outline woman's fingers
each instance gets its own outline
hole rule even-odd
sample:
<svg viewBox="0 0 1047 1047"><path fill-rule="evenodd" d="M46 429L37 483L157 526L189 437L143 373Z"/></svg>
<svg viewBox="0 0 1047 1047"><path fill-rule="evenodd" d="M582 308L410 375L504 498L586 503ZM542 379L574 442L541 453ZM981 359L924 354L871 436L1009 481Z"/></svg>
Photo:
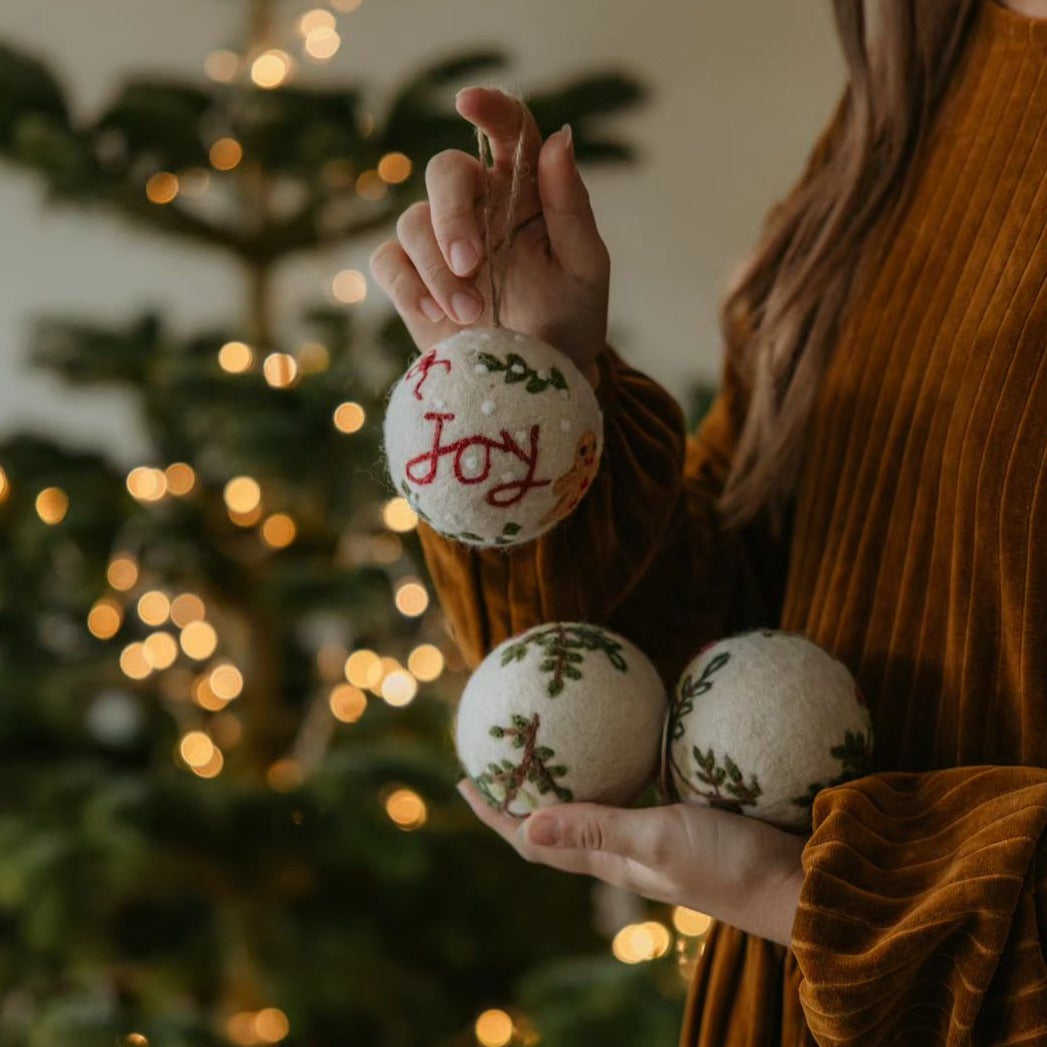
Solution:
<svg viewBox="0 0 1047 1047"><path fill-rule="evenodd" d="M397 223L397 235L400 243L429 292L444 312L458 324L474 323L483 312L484 302L480 295L470 284L453 273L440 249L433 228L429 202L421 201L412 205L402 213Z"/></svg>
<svg viewBox="0 0 1047 1047"><path fill-rule="evenodd" d="M442 253L452 272L461 277L471 276L482 260L483 248L476 207L482 196L482 174L479 161L458 150L449 149L434 155L426 166L425 178L430 207L432 226Z"/></svg>
<svg viewBox="0 0 1047 1047"><path fill-rule="evenodd" d="M551 247L563 268L587 282L592 283L606 280L609 274L609 253L598 231L588 192L575 162L570 128L566 126L546 139L538 160L538 187Z"/></svg>
<svg viewBox="0 0 1047 1047"><path fill-rule="evenodd" d="M432 297L400 243L395 240L388 240L379 245L370 257L370 268L375 280L393 302L417 347L423 352L452 333L457 329Z"/></svg>

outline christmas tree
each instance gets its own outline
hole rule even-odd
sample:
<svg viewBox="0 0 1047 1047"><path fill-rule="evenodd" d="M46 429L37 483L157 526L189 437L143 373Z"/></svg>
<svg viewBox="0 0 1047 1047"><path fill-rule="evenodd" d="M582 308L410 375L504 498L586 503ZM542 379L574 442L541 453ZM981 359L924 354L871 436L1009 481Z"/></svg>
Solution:
<svg viewBox="0 0 1047 1047"><path fill-rule="evenodd" d="M317 301L291 316L274 309L274 272L296 255L382 231L423 191L424 162L443 147L471 148L470 130L451 109L452 90L501 69L505 55L472 52L438 62L396 89L377 120L362 86L309 87L307 62L328 60L339 47L339 15L253 0L237 47L209 54L200 83L136 77L92 120L74 120L59 80L39 58L0 47L0 154L38 175L54 206L92 207L223 254L244 273L244 302L225 328L178 336L170 319L148 311L115 328L85 319L41 319L32 337L31 358L75 388L99 384L121 387L137 400L154 454L130 470L37 434L10 434L0 441L0 906L0 1042L18 1047L318 1045L672 1044L687 976L706 921L624 900L634 919L594 920L592 884L524 863L475 819L458 797L449 723L465 670L427 585L409 507L386 486L378 437L384 392L412 353L399 320L363 330L352 309L368 292L364 274L344 269ZM632 154L596 123L640 97L636 83L615 73L589 76L527 98L544 134L571 120L580 161L624 161ZM360 0L331 1L347 18Z"/></svg>

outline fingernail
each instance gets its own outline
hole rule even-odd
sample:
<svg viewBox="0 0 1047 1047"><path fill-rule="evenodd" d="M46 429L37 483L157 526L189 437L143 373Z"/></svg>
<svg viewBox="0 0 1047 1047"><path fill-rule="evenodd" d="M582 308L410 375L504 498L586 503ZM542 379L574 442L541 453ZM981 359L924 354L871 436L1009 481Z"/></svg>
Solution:
<svg viewBox="0 0 1047 1047"><path fill-rule="evenodd" d="M536 819L532 818L529 823L529 827L526 831L530 842L543 846L553 846L559 844L561 837L560 823L552 817L543 817Z"/></svg>
<svg viewBox="0 0 1047 1047"><path fill-rule="evenodd" d="M475 295L465 292L458 292L452 295L451 304L453 312L457 320L462 323L469 323L477 319L481 311L481 302Z"/></svg>
<svg viewBox="0 0 1047 1047"><path fill-rule="evenodd" d="M443 319L445 315L443 311L432 297L427 295L422 298L420 304L420 308L430 321L436 323Z"/></svg>
<svg viewBox="0 0 1047 1047"><path fill-rule="evenodd" d="M565 123L562 128L564 135L565 151L573 157L573 134L572 129L569 123Z"/></svg>
<svg viewBox="0 0 1047 1047"><path fill-rule="evenodd" d="M464 240L455 240L450 247L450 262L452 270L457 276L466 276L471 272L479 258L479 254L473 244Z"/></svg>

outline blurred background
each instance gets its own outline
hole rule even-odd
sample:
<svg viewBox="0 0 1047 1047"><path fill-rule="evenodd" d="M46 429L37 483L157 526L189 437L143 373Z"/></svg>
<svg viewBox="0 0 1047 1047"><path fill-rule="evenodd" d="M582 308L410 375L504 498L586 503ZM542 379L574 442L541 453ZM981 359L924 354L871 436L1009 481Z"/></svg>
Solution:
<svg viewBox="0 0 1047 1047"><path fill-rule="evenodd" d="M426 580L409 508L386 487L378 443L382 394L412 355L408 339L367 272L367 256L423 187L425 160L443 147L476 148L452 104L456 89L478 82L525 96L547 135L569 119L612 263L611 343L693 409L719 372L716 301L770 206L786 192L835 102L843 76L827 5L788 0L740 5L658 0L310 0L96 0L89 4L7 4L0 13L0 364L0 785L0 1043L36 1047L365 1044L371 1047L674 1045L684 996L709 921L520 862L459 800L449 722L466 673Z"/></svg>

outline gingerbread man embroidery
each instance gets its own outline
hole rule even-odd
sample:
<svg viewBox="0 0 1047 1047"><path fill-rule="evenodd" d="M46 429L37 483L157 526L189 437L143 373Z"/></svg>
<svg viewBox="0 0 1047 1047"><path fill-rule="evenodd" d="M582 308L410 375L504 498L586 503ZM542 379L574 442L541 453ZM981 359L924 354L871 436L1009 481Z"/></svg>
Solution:
<svg viewBox="0 0 1047 1047"><path fill-rule="evenodd" d="M590 431L586 431L579 438L571 468L555 481L552 490L559 500L544 516L539 523L544 524L554 523L567 516L575 508L590 485L598 468L597 447L596 435Z"/></svg>

